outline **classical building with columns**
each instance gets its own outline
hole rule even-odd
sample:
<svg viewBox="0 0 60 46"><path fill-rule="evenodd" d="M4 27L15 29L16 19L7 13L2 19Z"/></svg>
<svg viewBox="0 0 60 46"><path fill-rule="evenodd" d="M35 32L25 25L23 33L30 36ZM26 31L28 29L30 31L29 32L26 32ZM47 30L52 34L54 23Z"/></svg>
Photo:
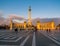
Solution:
<svg viewBox="0 0 60 46"><path fill-rule="evenodd" d="M36 24L37 29L40 30L54 30L55 29L55 25L54 21L42 23L38 21Z"/></svg>
<svg viewBox="0 0 60 46"><path fill-rule="evenodd" d="M28 11L28 21L27 22L25 21L21 23L13 23L12 19L11 21L10 19L10 30L12 30L14 28L23 29L27 29L27 27L32 26L31 17L31 6L29 6Z"/></svg>
<svg viewBox="0 0 60 46"><path fill-rule="evenodd" d="M13 23L12 19L10 22L10 30L14 29L12 28L24 29L29 29L27 28L31 29L34 28L32 29L37 28L37 30L48 30L46 29L50 30L48 29L53 30L55 29L55 25L54 21L42 23L39 21L36 22L36 26L32 24L31 13L31 6L29 6L28 11L28 21L27 22L25 21L22 23Z"/></svg>

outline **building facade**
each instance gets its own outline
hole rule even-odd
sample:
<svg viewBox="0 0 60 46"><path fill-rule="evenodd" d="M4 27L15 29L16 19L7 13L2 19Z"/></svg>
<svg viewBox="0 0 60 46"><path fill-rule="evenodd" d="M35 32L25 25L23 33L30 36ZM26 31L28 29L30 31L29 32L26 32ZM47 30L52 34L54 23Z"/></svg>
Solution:
<svg viewBox="0 0 60 46"><path fill-rule="evenodd" d="M43 23L37 22L36 26L38 30L54 30L55 29L55 25L54 21L50 21L52 22L47 22Z"/></svg>
<svg viewBox="0 0 60 46"><path fill-rule="evenodd" d="M24 29L28 29L29 27L29 29L33 28L34 30L34 27L32 23L31 14L31 6L29 6L28 13L28 21L27 22L25 21L22 23L13 23L11 19L10 24L10 30L14 29L12 28ZM55 29L55 25L54 21L42 23L38 21L37 20L35 28L36 26L37 30L48 30L46 29L50 30L48 29L54 30ZM32 28L32 26L33 26L33 27Z"/></svg>

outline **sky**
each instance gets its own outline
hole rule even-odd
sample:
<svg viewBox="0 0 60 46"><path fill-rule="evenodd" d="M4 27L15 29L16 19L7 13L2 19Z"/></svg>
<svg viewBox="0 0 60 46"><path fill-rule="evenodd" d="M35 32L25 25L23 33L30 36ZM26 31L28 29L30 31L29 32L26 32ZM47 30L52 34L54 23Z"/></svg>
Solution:
<svg viewBox="0 0 60 46"><path fill-rule="evenodd" d="M58 17L59 19L60 15L60 0L0 0L0 13L1 15L1 12L4 17L8 17L9 15L13 14L17 16L22 16L26 18L28 17L28 7L31 6L31 10L32 8L31 13L31 17L34 18L38 18L36 17L41 18L57 18Z"/></svg>

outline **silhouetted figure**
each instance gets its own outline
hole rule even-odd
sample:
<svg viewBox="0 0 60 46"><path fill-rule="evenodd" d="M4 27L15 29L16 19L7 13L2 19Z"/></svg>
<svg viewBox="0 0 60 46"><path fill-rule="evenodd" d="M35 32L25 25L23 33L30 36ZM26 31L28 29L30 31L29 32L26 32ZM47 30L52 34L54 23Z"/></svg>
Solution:
<svg viewBox="0 0 60 46"><path fill-rule="evenodd" d="M17 28L15 29L16 35L18 33L18 29Z"/></svg>
<svg viewBox="0 0 60 46"><path fill-rule="evenodd" d="M34 29L36 33L37 29L36 26L35 28L34 26L35 29Z"/></svg>
<svg viewBox="0 0 60 46"><path fill-rule="evenodd" d="M51 33L51 30L49 28L49 33Z"/></svg>
<svg viewBox="0 0 60 46"><path fill-rule="evenodd" d="M48 29L46 31L48 34Z"/></svg>
<svg viewBox="0 0 60 46"><path fill-rule="evenodd" d="M47 33L51 33L51 30L49 29L46 30Z"/></svg>

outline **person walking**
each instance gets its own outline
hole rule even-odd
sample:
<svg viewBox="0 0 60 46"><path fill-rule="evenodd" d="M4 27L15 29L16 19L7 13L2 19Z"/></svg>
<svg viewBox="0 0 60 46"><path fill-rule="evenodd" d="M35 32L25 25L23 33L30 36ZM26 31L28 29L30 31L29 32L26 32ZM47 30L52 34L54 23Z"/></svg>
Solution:
<svg viewBox="0 0 60 46"><path fill-rule="evenodd" d="M18 33L18 29L16 27L15 31L16 35Z"/></svg>

